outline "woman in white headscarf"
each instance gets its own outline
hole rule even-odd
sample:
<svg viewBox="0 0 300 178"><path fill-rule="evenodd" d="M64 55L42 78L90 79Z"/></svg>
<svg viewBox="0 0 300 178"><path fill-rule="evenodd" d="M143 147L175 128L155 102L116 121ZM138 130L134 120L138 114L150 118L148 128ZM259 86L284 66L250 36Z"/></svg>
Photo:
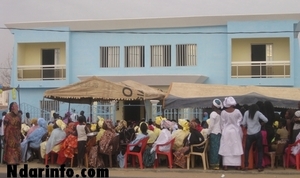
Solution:
<svg viewBox="0 0 300 178"><path fill-rule="evenodd" d="M209 127L207 133L209 136L209 141L210 145L209 152L209 158L210 166L215 170L219 170L219 166L220 160L219 153L221 134L221 127L220 123L221 117L220 115L223 108L223 105L220 99L214 99L212 103L212 108L213 110L210 115L209 123Z"/></svg>
<svg viewBox="0 0 300 178"><path fill-rule="evenodd" d="M165 119L163 121L162 119L161 126L162 129L157 139L153 144L152 147L151 152L154 152L156 149L156 145L160 144L164 144L168 142L172 139L172 135L171 134L170 129L173 128L173 124L172 122ZM159 151L168 151L170 149L170 145L165 145L167 146L161 146L159 147Z"/></svg>
<svg viewBox="0 0 300 178"><path fill-rule="evenodd" d="M221 136L219 153L222 157L223 165L224 166L224 170L227 170L227 166L234 166L238 169L240 169L241 165L241 155L243 154L242 139L243 134L242 133L241 124L243 117L240 111L239 110L234 108L234 107L237 103L233 97L226 97L223 103L224 108L226 109L221 112L221 123L220 121L221 126L222 136Z"/></svg>

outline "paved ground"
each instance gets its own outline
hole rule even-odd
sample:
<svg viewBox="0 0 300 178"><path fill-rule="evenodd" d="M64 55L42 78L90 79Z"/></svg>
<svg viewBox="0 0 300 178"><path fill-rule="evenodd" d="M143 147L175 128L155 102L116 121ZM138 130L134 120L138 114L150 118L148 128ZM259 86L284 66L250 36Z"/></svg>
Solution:
<svg viewBox="0 0 300 178"><path fill-rule="evenodd" d="M130 177L136 178L134 177L149 178L156 177L167 178L171 177L172 178L182 178L186 177L190 178L197 177L221 178L252 178L256 176L260 178L282 178L280 177L289 178L300 178L300 170L290 169L284 169L280 167L273 170L269 169L265 169L265 171L259 173L257 170L251 170L244 172L245 171L230 170L226 171L220 170L219 171L209 170L205 171L200 167L188 170L184 169L170 169L162 167L158 169L149 168L141 170L142 169L131 168L125 169L115 168L109 169L109 177L119 178ZM7 177L7 166L0 163L0 178ZM45 168L45 165L36 163L29 163L27 168ZM74 174L74 178L77 173L79 176L82 170L83 169L73 168ZM16 170L19 172L21 168L24 168L24 165L19 165ZM48 168L58 168L58 166L52 165ZM88 169L86 172L87 173Z"/></svg>

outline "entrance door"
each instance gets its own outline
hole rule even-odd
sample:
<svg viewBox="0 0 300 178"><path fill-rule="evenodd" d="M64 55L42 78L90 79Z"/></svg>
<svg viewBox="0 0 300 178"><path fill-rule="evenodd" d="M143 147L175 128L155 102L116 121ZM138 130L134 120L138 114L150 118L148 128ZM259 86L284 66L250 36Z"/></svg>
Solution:
<svg viewBox="0 0 300 178"><path fill-rule="evenodd" d="M55 65L55 49L43 49L42 52L42 65ZM50 67L43 67L43 79L46 80L53 80L55 77L54 66Z"/></svg>
<svg viewBox="0 0 300 178"><path fill-rule="evenodd" d="M124 110L123 108L124 114L124 120L129 121L129 120L134 121L140 121L142 119L141 116L141 110L142 104L141 106L141 101L124 101Z"/></svg>
<svg viewBox="0 0 300 178"><path fill-rule="evenodd" d="M265 78L266 72L266 67L264 61L266 61L266 45L262 44L264 45L251 45L251 61L254 62L262 62L259 64L252 64L251 70L251 74L256 76L251 77L253 78L258 78L262 76L262 74Z"/></svg>

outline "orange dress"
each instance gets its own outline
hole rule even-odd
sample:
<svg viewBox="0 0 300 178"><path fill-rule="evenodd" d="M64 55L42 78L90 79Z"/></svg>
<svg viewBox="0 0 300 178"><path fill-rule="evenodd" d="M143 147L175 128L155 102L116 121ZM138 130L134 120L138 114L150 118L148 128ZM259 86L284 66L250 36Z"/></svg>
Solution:
<svg viewBox="0 0 300 178"><path fill-rule="evenodd" d="M21 118L17 115L13 113L9 112L11 113L7 113L4 119L5 130L4 131L4 159L3 159L6 163L7 164L19 164L21 161Z"/></svg>

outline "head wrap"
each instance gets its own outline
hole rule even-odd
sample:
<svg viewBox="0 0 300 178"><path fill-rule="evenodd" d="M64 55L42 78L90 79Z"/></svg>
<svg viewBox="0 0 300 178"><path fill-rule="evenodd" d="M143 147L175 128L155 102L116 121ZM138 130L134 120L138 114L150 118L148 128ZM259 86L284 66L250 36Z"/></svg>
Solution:
<svg viewBox="0 0 300 178"><path fill-rule="evenodd" d="M296 117L300 117L300 110L298 111L296 111L295 114Z"/></svg>
<svg viewBox="0 0 300 178"><path fill-rule="evenodd" d="M172 122L168 120L162 120L161 127L164 128L170 129L174 127L172 126L174 126Z"/></svg>
<svg viewBox="0 0 300 178"><path fill-rule="evenodd" d="M277 122L276 120L273 124L274 127L277 128L278 128L279 124L278 120Z"/></svg>
<svg viewBox="0 0 300 178"><path fill-rule="evenodd" d="M208 119L208 113L206 112L203 113L204 117L203 116L202 120L205 121Z"/></svg>
<svg viewBox="0 0 300 178"><path fill-rule="evenodd" d="M47 123L45 119L43 118L39 118L37 121L37 122L39 126L44 128L47 129Z"/></svg>
<svg viewBox="0 0 300 178"><path fill-rule="evenodd" d="M206 120L206 122L209 128L210 121L210 118Z"/></svg>
<svg viewBox="0 0 300 178"><path fill-rule="evenodd" d="M114 127L113 123L111 119L105 119L104 122L106 124L107 128L107 130L110 130L114 132Z"/></svg>
<svg viewBox="0 0 300 178"><path fill-rule="evenodd" d="M159 116L155 118L155 124L160 125L161 125L161 123L163 119L161 116Z"/></svg>
<svg viewBox="0 0 300 178"><path fill-rule="evenodd" d="M213 105L218 108L221 109L223 109L223 105L220 99L214 99L213 101Z"/></svg>
<svg viewBox="0 0 300 178"><path fill-rule="evenodd" d="M178 119L178 124L182 127L184 131L188 131L189 129L189 124L186 119Z"/></svg>
<svg viewBox="0 0 300 178"><path fill-rule="evenodd" d="M58 119L60 120L56 120L56 125L60 128L62 129L60 130L64 130L66 127L66 125L62 120Z"/></svg>
<svg viewBox="0 0 300 178"><path fill-rule="evenodd" d="M95 132L97 128L97 124L91 124L91 126L90 130L94 132L94 130Z"/></svg>
<svg viewBox="0 0 300 178"><path fill-rule="evenodd" d="M21 129L22 133L27 133L29 130L31 128L27 125L23 123L21 127L23 128L21 128L22 130Z"/></svg>
<svg viewBox="0 0 300 178"><path fill-rule="evenodd" d="M104 122L104 118L103 118L99 116L98 117L99 121L98 119L98 125L101 129L102 127Z"/></svg>
<svg viewBox="0 0 300 178"><path fill-rule="evenodd" d="M197 129L198 124L197 123L195 120L191 120L189 123L189 127L193 129Z"/></svg>
<svg viewBox="0 0 300 178"><path fill-rule="evenodd" d="M53 129L53 124L47 126L48 134L50 135L52 133Z"/></svg>
<svg viewBox="0 0 300 178"><path fill-rule="evenodd" d="M234 98L232 97L226 97L223 103L224 107L228 108L232 106L235 106L237 104Z"/></svg>
<svg viewBox="0 0 300 178"><path fill-rule="evenodd" d="M118 123L117 128L116 126L116 131L119 131L124 128L127 128L127 122L124 120L120 120Z"/></svg>
<svg viewBox="0 0 300 178"><path fill-rule="evenodd" d="M32 120L31 118L31 124L36 125L34 126L38 125L38 119L37 118L33 118Z"/></svg>

